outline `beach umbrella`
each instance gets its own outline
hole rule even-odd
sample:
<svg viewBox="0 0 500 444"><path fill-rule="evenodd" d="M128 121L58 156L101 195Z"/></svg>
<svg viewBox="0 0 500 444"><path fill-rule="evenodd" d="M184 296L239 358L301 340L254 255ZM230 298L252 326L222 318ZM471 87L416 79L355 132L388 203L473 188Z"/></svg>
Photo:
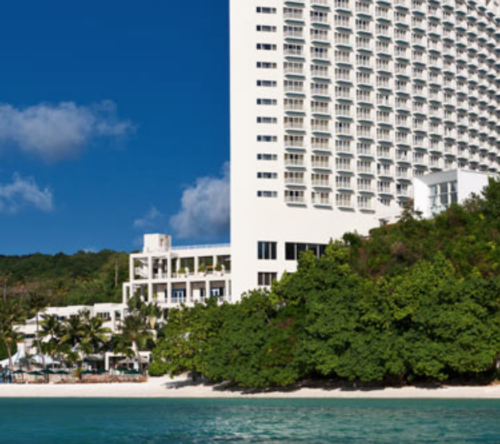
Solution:
<svg viewBox="0 0 500 444"><path fill-rule="evenodd" d="M128 371L129 369L127 367L121 366L116 369L119 371L123 371L121 372L125 371Z"/></svg>
<svg viewBox="0 0 500 444"><path fill-rule="evenodd" d="M64 370L59 370L55 372L58 375L69 375L70 373L68 371Z"/></svg>
<svg viewBox="0 0 500 444"><path fill-rule="evenodd" d="M14 370L13 374L25 374L26 372L24 370L20 369L15 371Z"/></svg>
<svg viewBox="0 0 500 444"><path fill-rule="evenodd" d="M41 373L47 375L55 374L56 373L52 370L48 369L45 369L41 370Z"/></svg>
<svg viewBox="0 0 500 444"><path fill-rule="evenodd" d="M38 371L32 371L28 373L30 375L41 376L44 374Z"/></svg>
<svg viewBox="0 0 500 444"><path fill-rule="evenodd" d="M141 374L140 372L134 369L132 370L130 370L126 372L126 374L133 375L137 375Z"/></svg>
<svg viewBox="0 0 500 444"><path fill-rule="evenodd" d="M83 375L91 375L95 374L95 372L91 370L86 370L81 373Z"/></svg>
<svg viewBox="0 0 500 444"><path fill-rule="evenodd" d="M98 374L104 374L108 372L106 370L100 369L102 370L98 370L97 373Z"/></svg>

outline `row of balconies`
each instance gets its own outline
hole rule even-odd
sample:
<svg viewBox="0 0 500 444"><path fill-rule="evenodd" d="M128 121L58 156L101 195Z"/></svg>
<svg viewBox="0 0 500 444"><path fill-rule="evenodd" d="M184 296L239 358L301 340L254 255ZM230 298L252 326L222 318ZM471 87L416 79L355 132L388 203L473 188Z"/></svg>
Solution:
<svg viewBox="0 0 500 444"><path fill-rule="evenodd" d="M460 85L462 95L458 96L454 92L457 82L448 80L443 91L435 87L428 87L423 83L395 80L379 75L376 79L376 88L390 91L386 93L378 94L377 105L393 106L392 91L398 94L418 96L431 102L437 102L454 107L459 106L466 109L479 110L479 106L472 101L478 100L484 107L488 105L498 108L499 104L498 95L468 87L467 99L464 86ZM356 89L352 86L339 84L335 88L335 99L354 100L354 92L358 101L371 101L373 92L370 88ZM284 81L284 93L289 94L305 95L307 91L305 81ZM326 82L315 82L311 84L310 93L314 96L321 96L330 99L333 88ZM353 76L346 73L339 75L339 82L353 83ZM298 69L291 66L291 70Z"/></svg>
<svg viewBox="0 0 500 444"><path fill-rule="evenodd" d="M455 126L438 123L434 121L430 122L424 119L411 119L406 116L397 114L396 117L396 127L402 129L407 129L414 132L422 132L440 135L444 132L444 138L457 138L457 133ZM477 122L466 119L461 119L460 126L467 126L469 131L458 131L458 140L468 141L469 137L476 138L478 133L495 138L500 136L500 129ZM389 141L393 139L394 129L383 127L376 129L370 127L356 128L356 136L363 137L373 138L375 133L378 139ZM340 110L335 114L338 118L351 119L351 122L348 121L344 122L340 121L335 124L335 129L338 134L352 134L351 129L351 124L352 120L350 112ZM305 119L301 117L286 117L284 123L285 129L297 132L305 132L307 128ZM329 119L312 119L310 129L314 132L331 132L333 125ZM372 123L376 122L372 119L372 113L361 113L362 109L358 111L358 120ZM392 116L384 117L377 116L376 123L384 125L392 125ZM455 123L455 120L450 117L444 119L448 122ZM322 108L320 112L326 112Z"/></svg>
<svg viewBox="0 0 500 444"><path fill-rule="evenodd" d="M435 23L432 29L437 31L441 27L438 25L440 18L444 24L450 26L456 25L459 29L467 30L469 26L466 19L460 15L455 18L454 14L446 10L443 13L439 8L430 6L426 12L425 6L411 9L413 15L402 13L399 8L402 8L409 9L407 5L396 5L398 9L394 14L394 22L409 26L410 17L412 26L425 30L426 21L423 16L427 13L429 17L439 20L431 23ZM356 13L363 16L372 17L374 12L377 19L390 21L393 16L388 8L376 7L375 12L370 5L360 2L356 2ZM330 23L329 14L329 5L323 0L313 1L312 6L321 6L321 11L312 10L310 14L310 20L312 24L326 25ZM302 9L292 8L285 8L284 14L285 20L304 22L305 16ZM352 7L347 0L337 0L335 7L341 13L351 13ZM475 9L472 13L466 12L474 19L480 18L479 24L485 28L489 21L485 16L479 15ZM473 24L471 24L472 31L476 33L485 31L475 29L480 27ZM463 12L463 8L460 4L456 10L459 15Z"/></svg>
<svg viewBox="0 0 500 444"><path fill-rule="evenodd" d="M423 54L413 58L413 62L422 63L420 79L438 84L441 74L434 72L435 69L442 70L449 75L458 77L472 84L478 84L483 88L495 88L494 80L496 79L499 73L499 69L490 67L486 68L480 68L481 74L477 72L476 68L470 69L464 65L457 65L453 62L449 63L445 61L446 66L443 70L443 61L440 57L435 60ZM335 51L333 58L334 63L341 65L347 65L347 69L351 69L355 63L358 68L365 70L374 70L384 72L390 74L397 69L396 74L415 78L415 74L410 71L410 59L408 54L400 53L396 54L397 59L396 63L391 60L384 58L377 58L361 53L356 55L348 51ZM325 71L319 73L322 77L328 70L328 66L320 63L332 61L332 57L326 49L318 50L318 48L313 48L312 53L312 62L319 62L319 65L312 65ZM285 56L289 59L300 59L294 64L299 65L306 61L304 54L303 46L289 45L284 50ZM298 74L304 75L303 71Z"/></svg>
<svg viewBox="0 0 500 444"><path fill-rule="evenodd" d="M474 144L471 139L458 138L458 146L451 141L449 137L447 142L440 141L436 144L433 140L431 144L426 140L416 140L410 141L409 138L399 138L397 144L418 152L419 155L413 160L425 158L428 149L434 155L444 155L450 157L461 155L467 157L469 152L474 152L470 148L478 148L487 155L494 159L500 158L500 148L492 143L481 143L477 137ZM395 160L395 155L388 145L377 148L377 158L387 162L391 162ZM329 142L323 143L316 143L313 141L311 145L312 149L316 151L331 153L333 149ZM357 150L358 158L374 158L373 153L373 148L365 148ZM353 156L350 146L342 146L336 148L337 154L343 156ZM313 162L313 168L331 169L330 161L326 160ZM305 167L303 158L286 161L286 165L291 167L296 166ZM396 161L408 161L410 160L404 152L399 149L396 153ZM347 160L338 165L346 168L351 172L350 161ZM392 144L393 140L378 139L378 143ZM305 150L305 145L302 141L299 146ZM288 145L287 143L287 148L298 148ZM371 172L370 169L364 172Z"/></svg>
<svg viewBox="0 0 500 444"><path fill-rule="evenodd" d="M335 203L337 207L349 209L353 209L357 208L362 211L372 211L375 206L375 199L371 196L359 195L357 201L357 206L355 206L353 194L337 194L335 197ZM311 198L311 204L319 206L333 206L334 199L332 198L331 193L321 192L323 193L312 193ZM305 205L308 203L304 192L299 193L285 194L285 201L287 204L298 205Z"/></svg>

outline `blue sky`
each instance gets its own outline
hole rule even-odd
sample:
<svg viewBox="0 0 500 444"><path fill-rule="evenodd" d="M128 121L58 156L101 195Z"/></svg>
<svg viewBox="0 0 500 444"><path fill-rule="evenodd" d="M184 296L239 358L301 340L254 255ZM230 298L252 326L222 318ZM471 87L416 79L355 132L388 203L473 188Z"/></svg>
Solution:
<svg viewBox="0 0 500 444"><path fill-rule="evenodd" d="M106 248L128 251L139 248L138 240L144 231L174 233L174 243L220 242L228 239L228 186L226 162L229 158L229 76L228 9L226 0L171 1L167 0L88 0L81 2L62 0L21 0L14 2L3 2L0 15L0 48L2 63L0 74L0 254L75 252L82 249L97 250Z"/></svg>

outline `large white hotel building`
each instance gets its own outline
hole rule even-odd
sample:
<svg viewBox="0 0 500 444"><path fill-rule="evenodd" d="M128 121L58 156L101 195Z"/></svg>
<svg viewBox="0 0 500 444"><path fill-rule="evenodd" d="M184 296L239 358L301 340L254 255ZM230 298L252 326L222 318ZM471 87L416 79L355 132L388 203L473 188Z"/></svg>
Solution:
<svg viewBox="0 0 500 444"><path fill-rule="evenodd" d="M124 301L137 291L167 308L183 303L191 304L213 295L235 302L248 290L267 286L286 271L295 272L298 255L308 248L320 255L329 241L353 230L366 235L369 230L395 218L410 198L426 217L456 201L460 202L487 184L487 177L499 171L500 153L500 7L496 1L426 0L230 0L231 124L231 246L173 249L169 236L147 235L143 252L131 256L130 281L124 288Z"/></svg>
<svg viewBox="0 0 500 444"><path fill-rule="evenodd" d="M231 131L232 212L231 229L234 294L266 283L286 270L293 271L297 253L306 248L320 249L331 238L338 238L347 231L366 232L399 212L402 205L414 195L414 180L438 172L461 170L494 174L499 169L500 99L500 10L497 2L447 0L231 0Z"/></svg>
<svg viewBox="0 0 500 444"><path fill-rule="evenodd" d="M267 286L286 271L295 272L298 255L305 250L314 250L319 256L329 241L353 230L366 235L370 229L395 219L410 198L426 218L482 189L500 169L500 8L498 2L445 0L231 0L231 245L175 248L169 235L145 234L143 251L130 256L130 281L124 284L122 304L104 304L88 308L116 329L126 310L126 301L136 293L166 309L184 304L191 305L212 296L235 302L248 290ZM53 311L62 317L74 314L82 307L70 307Z"/></svg>

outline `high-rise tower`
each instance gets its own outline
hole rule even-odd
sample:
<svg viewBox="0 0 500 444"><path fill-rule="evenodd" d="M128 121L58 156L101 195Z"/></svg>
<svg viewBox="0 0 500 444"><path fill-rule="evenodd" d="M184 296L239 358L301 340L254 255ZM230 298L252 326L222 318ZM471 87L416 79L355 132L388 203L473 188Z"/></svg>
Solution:
<svg viewBox="0 0 500 444"><path fill-rule="evenodd" d="M233 294L268 283L285 270L294 271L296 257L303 249L313 249L319 253L328 240L354 230L364 233L398 211L407 200L412 198L414 178L445 170L499 171L500 56L500 18L498 2L435 0L231 0L231 206L231 241Z"/></svg>

